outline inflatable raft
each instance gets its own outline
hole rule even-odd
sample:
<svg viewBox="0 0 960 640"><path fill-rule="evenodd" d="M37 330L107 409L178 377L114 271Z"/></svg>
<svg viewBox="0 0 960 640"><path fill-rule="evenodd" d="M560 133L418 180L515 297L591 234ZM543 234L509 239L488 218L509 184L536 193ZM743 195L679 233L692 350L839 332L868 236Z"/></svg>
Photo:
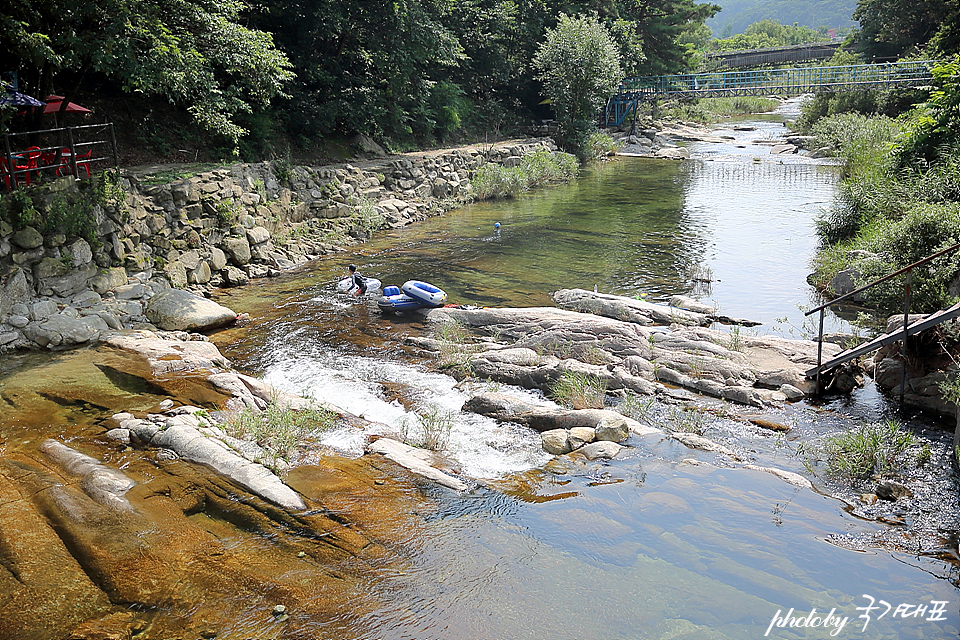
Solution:
<svg viewBox="0 0 960 640"><path fill-rule="evenodd" d="M420 301L403 293L399 287L393 286L388 286L383 289L383 294L377 301L377 306L382 312L389 313L399 313L419 309L427 306Z"/></svg>
<svg viewBox="0 0 960 640"><path fill-rule="evenodd" d="M428 283L414 280L411 280L404 283L401 288L402 292L411 298L420 301L424 306L435 307L443 306L447 299L447 294L441 289Z"/></svg>
<svg viewBox="0 0 960 640"><path fill-rule="evenodd" d="M357 286L352 276L340 280L337 284L337 290L342 293L347 293L352 294L357 290ZM381 281L379 279L368 277L364 278L368 293L379 289L381 285Z"/></svg>

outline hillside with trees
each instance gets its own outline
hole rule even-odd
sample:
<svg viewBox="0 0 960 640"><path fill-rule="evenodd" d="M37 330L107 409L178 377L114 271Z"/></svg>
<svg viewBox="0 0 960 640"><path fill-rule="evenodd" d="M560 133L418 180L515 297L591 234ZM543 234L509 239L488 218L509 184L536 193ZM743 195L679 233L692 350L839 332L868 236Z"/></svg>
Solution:
<svg viewBox="0 0 960 640"><path fill-rule="evenodd" d="M776 20L785 25L796 25L817 30L823 27L828 29L857 27L853 14L857 6L856 0L718 0L722 10L705 22L711 30L715 38L728 38L744 32L749 25L764 20Z"/></svg>

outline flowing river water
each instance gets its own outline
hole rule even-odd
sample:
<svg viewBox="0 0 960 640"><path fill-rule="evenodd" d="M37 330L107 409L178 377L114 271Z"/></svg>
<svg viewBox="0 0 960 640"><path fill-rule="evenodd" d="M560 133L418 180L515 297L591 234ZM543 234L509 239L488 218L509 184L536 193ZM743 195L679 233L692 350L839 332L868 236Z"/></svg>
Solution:
<svg viewBox="0 0 960 640"><path fill-rule="evenodd" d="M641 444L621 459L560 472L546 470L536 434L459 413L447 454L482 487L460 496L438 491L437 508L411 536L415 567L388 580L392 603L361 621L373 638L557 638L609 640L619 638L760 638L778 613L834 612L835 618L850 618L844 629L772 627L767 637L955 638L959 626L956 570L940 560L871 549L853 552L835 542L878 533L890 525L855 517L843 502L749 470L680 463L683 458L717 461L667 442ZM725 314L764 322L756 331L801 335L805 329L801 307L814 304L805 280L816 243L813 218L833 198L838 168L792 156L777 158L751 140L769 140L783 133L782 118L770 115L718 133L732 137L728 144L690 144L695 159L686 163L629 158L589 170L575 183L530 194L518 200L474 205L405 229L379 235L349 255L332 256L264 288L228 291L220 301L260 317L217 338L226 354L286 390L317 397L394 428L425 403L456 412L471 392L435 370L402 340L426 331L419 322L380 315L372 301L357 302L334 294L332 284L350 261L389 285L422 278L446 290L452 302L485 306L550 306L549 291L578 287L662 301L679 292L715 302ZM821 407L798 406L778 416L805 434L827 433L890 413L885 400L869 387L852 398ZM805 473L789 442L731 423L710 434L761 462ZM897 605L946 603L943 615L902 618L860 619L868 595ZM348 455L359 455L365 436L354 428L325 435L323 443Z"/></svg>
<svg viewBox="0 0 960 640"><path fill-rule="evenodd" d="M574 183L503 202L476 204L401 230L381 233L349 254L331 255L279 278L223 292L218 300L252 319L211 338L236 365L288 391L328 401L394 431L413 420L413 409L431 405L457 414L446 456L476 487L461 494L430 486L418 488L418 508L381 525L396 530L402 562L384 561L355 603L332 618L301 621L296 637L443 640L531 639L582 640L809 638L957 638L960 621L957 567L942 556L887 550L868 541L894 533L907 517L891 504L885 518L860 518L848 504L817 490L801 489L763 472L737 468L714 454L694 451L668 440L638 440L614 460L580 465L549 465L535 432L458 412L464 401L490 384L464 385L435 369L429 357L404 343L404 338L427 334L427 327L414 319L382 316L372 301L338 296L333 285L351 261L389 285L422 278L446 290L452 302L485 306L550 306L550 291L576 287L661 301L680 293L716 303L725 315L762 321L753 332L804 333L803 307L816 302L805 280L816 243L813 219L834 195L838 168L792 156L781 158L750 142L783 134L782 117L771 114L740 123L754 130L721 130L728 144L691 143L694 159L683 163L627 157L587 171ZM825 486L796 453L798 443L892 413L887 401L870 386L849 398L772 410L764 414L795 428L783 438L717 412L706 433L754 462L798 472ZM319 436L321 447L308 450L291 477L299 490L312 486L310 456L360 456L367 434L353 426ZM241 616L218 637L283 637L282 628ZM2 420L5 447L24 446L33 416ZM955 558L955 531L939 531ZM783 625L788 612L807 626ZM501 389L544 402L536 393Z"/></svg>

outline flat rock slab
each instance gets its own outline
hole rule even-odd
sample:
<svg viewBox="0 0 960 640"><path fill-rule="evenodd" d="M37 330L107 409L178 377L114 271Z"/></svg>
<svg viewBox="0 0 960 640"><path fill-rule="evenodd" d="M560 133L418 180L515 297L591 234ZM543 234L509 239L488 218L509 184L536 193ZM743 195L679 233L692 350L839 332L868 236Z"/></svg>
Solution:
<svg viewBox="0 0 960 640"><path fill-rule="evenodd" d="M651 326L657 321L647 307L659 307L642 301L616 302L624 313L617 319L602 297L562 296L558 299L584 301L583 311L540 307L520 309L434 309L424 314L430 323L457 322L477 332L488 334L494 341L457 345L474 377L548 391L566 374L587 375L604 383L607 390L627 390L648 396L677 386L701 394L758 407L787 401L786 388L792 401L814 391L815 382L806 378L805 373L816 360L818 343L807 340L790 340L773 336L756 337L713 330L699 325L710 320L707 315L675 309L671 327ZM823 343L824 358L840 351L839 345ZM664 315L664 306L655 312Z"/></svg>
<svg viewBox="0 0 960 640"><path fill-rule="evenodd" d="M109 346L139 357L148 365L150 371L154 376L158 376L177 372L184 373L200 371L212 372L230 368L230 364L213 343L205 341L184 341L164 339L150 331L133 331L110 335L103 342Z"/></svg>
<svg viewBox="0 0 960 640"><path fill-rule="evenodd" d="M381 437L366 447L368 453L378 453L416 474L457 491L463 491L468 489L468 485L454 476L447 474L432 466L430 462L433 456L432 452L416 448L390 438Z"/></svg>
<svg viewBox="0 0 960 640"><path fill-rule="evenodd" d="M170 331L193 330L202 331L221 327L236 321L237 313L215 302L186 291L177 289L168 289L150 298L144 313L147 318L159 328Z"/></svg>
<svg viewBox="0 0 960 640"><path fill-rule="evenodd" d="M606 422L621 423L632 433L638 435L662 434L662 430L642 424L615 411L604 409L595 409L567 410L529 404L513 396L501 393L485 393L472 398L464 404L462 409L498 420L513 422L527 426L541 432L559 429L571 429L581 427L596 429Z"/></svg>

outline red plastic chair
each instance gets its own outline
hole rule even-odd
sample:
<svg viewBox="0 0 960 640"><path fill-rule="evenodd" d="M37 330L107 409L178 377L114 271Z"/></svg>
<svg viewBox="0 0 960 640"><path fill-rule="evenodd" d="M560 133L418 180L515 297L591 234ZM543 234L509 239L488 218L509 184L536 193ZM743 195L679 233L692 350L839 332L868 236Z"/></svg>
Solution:
<svg viewBox="0 0 960 640"><path fill-rule="evenodd" d="M26 148L25 152L27 163L26 167L28 170L26 174L27 176L27 184L30 185L30 175L32 169L37 176L38 181L40 177L39 170L39 162L42 155L42 150L36 146Z"/></svg>
<svg viewBox="0 0 960 640"><path fill-rule="evenodd" d="M89 161L92 156L92 149L88 149L87 153L76 155L76 163L77 171L78 175L80 168L82 168L86 171L86 175L89 179L90 176Z"/></svg>
<svg viewBox="0 0 960 640"><path fill-rule="evenodd" d="M8 164L6 158L0 158L0 169L3 169L6 187L10 190L11 184L11 178L14 188L18 186L19 182L16 172L22 171L30 169L28 162L22 155L12 155L13 163L12 171ZM24 174L27 186L31 185L30 171L26 171Z"/></svg>
<svg viewBox="0 0 960 640"><path fill-rule="evenodd" d="M59 162L54 168L55 173L59 177L63 175L71 175L73 172L71 161L73 154L69 148L62 148L60 151L60 157ZM56 158L56 154L52 152L50 162L52 165Z"/></svg>

